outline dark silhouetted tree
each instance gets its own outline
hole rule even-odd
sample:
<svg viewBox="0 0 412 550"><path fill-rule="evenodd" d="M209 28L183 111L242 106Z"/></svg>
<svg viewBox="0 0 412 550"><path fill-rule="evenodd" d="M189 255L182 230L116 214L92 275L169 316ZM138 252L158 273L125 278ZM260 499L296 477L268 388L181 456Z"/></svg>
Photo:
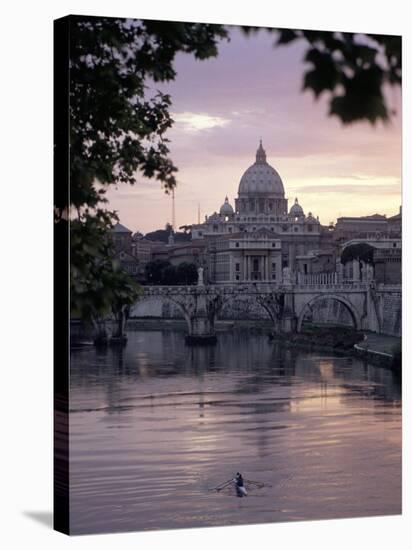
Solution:
<svg viewBox="0 0 412 550"><path fill-rule="evenodd" d="M157 285L164 284L164 271L171 265L169 261L160 259L156 259L147 263L145 267L145 271L147 283L151 285Z"/></svg>
<svg viewBox="0 0 412 550"><path fill-rule="evenodd" d="M374 251L374 247L366 243L358 243L347 246L344 250L341 255L341 263L345 265L348 261L357 260L372 264L373 262Z"/></svg>
<svg viewBox="0 0 412 550"><path fill-rule="evenodd" d="M197 269L194 263L186 262L182 262L176 267L171 264L168 260L156 259L147 263L145 270L147 284L154 285L191 285L197 283Z"/></svg>
<svg viewBox="0 0 412 550"><path fill-rule="evenodd" d="M174 285L178 284L177 272L177 268L170 264L163 270L162 276L163 276L162 284L167 285Z"/></svg>
<svg viewBox="0 0 412 550"><path fill-rule="evenodd" d="M388 107L383 87L400 86L402 79L401 37L397 36L343 32L282 29L266 29L277 34L276 46L285 46L297 41L305 42L306 46L304 62L310 65L308 70L304 71L302 89L312 91L316 99L327 93L329 104L329 115L335 116L345 124L366 120L373 124L379 121L388 122L395 113ZM260 30L253 27L243 27L246 34L251 34Z"/></svg>
<svg viewBox="0 0 412 550"><path fill-rule="evenodd" d="M104 211L105 195L108 186L120 183L135 184L140 176L157 179L167 190L174 188L176 168L170 158L165 131L173 125L169 110L171 103L170 95L148 89L147 84L149 80L155 83L173 80L176 75L173 64L177 52L189 53L199 60L217 55L217 42L228 34L221 25L134 20L100 17L70 16L70 85L69 106L70 128L70 204L65 204L65 194L55 194L55 223L66 223L67 208L77 213L76 223L70 223L71 253L71 298L72 312L86 317L99 316L113 296L115 285L119 283L119 296L123 295L124 285L113 276L112 259L106 244L106 237L112 223L117 220L116 212ZM102 261L102 254L109 255Z"/></svg>
<svg viewBox="0 0 412 550"><path fill-rule="evenodd" d="M185 262L181 262L177 267L177 274L176 272L178 284L187 285L194 285L197 281L198 275L196 265L193 263Z"/></svg>
<svg viewBox="0 0 412 550"><path fill-rule="evenodd" d="M134 281L121 267L119 262L114 259L114 249L108 232L111 226L111 217L100 211L96 217L90 216L80 219L76 219L71 222L70 294L72 316L77 316L90 323L95 327L97 340L106 339L105 318L112 312L117 319L124 311L124 307L130 306L138 297L140 293L139 287Z"/></svg>

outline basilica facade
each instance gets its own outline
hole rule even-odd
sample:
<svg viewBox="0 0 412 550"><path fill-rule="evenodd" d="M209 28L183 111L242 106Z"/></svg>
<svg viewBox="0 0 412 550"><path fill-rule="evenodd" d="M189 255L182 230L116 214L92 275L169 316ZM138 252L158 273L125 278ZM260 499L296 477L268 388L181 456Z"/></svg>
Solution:
<svg viewBox="0 0 412 550"><path fill-rule="evenodd" d="M267 161L265 150L260 142L256 155L256 160L244 173L240 180L237 197L232 205L227 197L218 212L206 217L204 223L192 226L192 241L203 242L205 249L205 266L209 283L230 283L256 281L282 281L285 266L292 272L300 271L306 274L313 263L313 258L319 256L332 248L330 231L319 222L310 212L306 215L297 198L289 209L282 180L279 174ZM332 270L333 259L327 257Z"/></svg>

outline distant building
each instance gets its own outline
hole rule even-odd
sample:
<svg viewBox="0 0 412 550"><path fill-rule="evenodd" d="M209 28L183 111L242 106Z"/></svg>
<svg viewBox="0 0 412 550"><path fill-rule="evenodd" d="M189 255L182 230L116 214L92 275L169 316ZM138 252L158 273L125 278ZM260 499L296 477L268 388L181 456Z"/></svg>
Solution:
<svg viewBox="0 0 412 550"><path fill-rule="evenodd" d="M317 218L310 212L307 216L296 198L289 211L283 183L277 171L268 162L261 141L256 154L255 163L248 168L241 178L234 209L227 196L218 212L206 217L204 223L192 225L192 239L207 241L207 274L210 282L272 281L281 279L282 269L288 267L293 270L299 269L298 257L323 248L330 248L332 244L332 232L327 228L322 226Z"/></svg>
<svg viewBox="0 0 412 550"><path fill-rule="evenodd" d="M171 264L176 266L184 262L193 263L197 266L204 266L206 262L205 257L207 242L203 240L192 240L192 241L175 244L166 245L163 243L156 243L152 250L152 259L163 259L171 262Z"/></svg>
<svg viewBox="0 0 412 550"><path fill-rule="evenodd" d="M164 246L164 243L149 240L139 235L134 235L132 239L132 253L139 261L143 266L152 260L153 250L157 247Z"/></svg>
<svg viewBox="0 0 412 550"><path fill-rule="evenodd" d="M342 217L338 218L333 231L333 240L337 243L342 243L357 237L362 236L368 238L373 236L386 234L388 231L388 221L385 215L375 214L374 215L358 217Z"/></svg>
<svg viewBox="0 0 412 550"><path fill-rule="evenodd" d="M387 219L388 225L388 231L389 235L395 236L399 236L399 238L402 234L402 206L400 206L399 211L399 213Z"/></svg>
<svg viewBox="0 0 412 550"><path fill-rule="evenodd" d="M209 280L214 283L238 282L247 280L252 281L280 281L282 277L282 263L281 242L273 232L263 228L247 234L239 233L231 235L222 235L208 239L206 271Z"/></svg>
<svg viewBox="0 0 412 550"><path fill-rule="evenodd" d="M402 242L401 238L393 238L386 236L381 237L367 238L361 238L353 239L343 244L341 248L341 252L348 246L365 243L373 247L374 278L377 283L392 284L401 284L402 280ZM360 266L354 266L352 262L348 262L343 269L343 275L345 279L349 279L358 278L363 281L364 267L361 262Z"/></svg>
<svg viewBox="0 0 412 550"><path fill-rule="evenodd" d="M335 272L336 266L336 252L334 248L323 249L310 251L306 254L296 256L296 261L297 271L304 274L314 274Z"/></svg>
<svg viewBox="0 0 412 550"><path fill-rule="evenodd" d="M135 256L124 250L122 250L115 254L115 258L119 260L122 267L129 275L136 279L141 279L144 275L143 268Z"/></svg>
<svg viewBox="0 0 412 550"><path fill-rule="evenodd" d="M397 248L379 248L374 252L375 278L376 282L387 284L402 284L402 251L401 246Z"/></svg>
<svg viewBox="0 0 412 550"><path fill-rule="evenodd" d="M310 211L307 215L296 197L289 210L282 179L277 171L267 162L266 153L260 141L254 163L245 171L240 180L233 207L227 195L219 210L206 217L204 222L191 225L191 241L181 241L188 236L169 232L167 241L152 241L138 233L132 236L132 232L120 224L114 226L112 233L117 252L126 251L138 261L140 274L144 272L144 267L150 260L163 259L176 266L184 262L193 263L204 268L204 281L212 284L239 283L253 281L282 282L285 273L293 273L296 281L300 273L304 275L330 273L342 268L340 264L340 252L349 244L363 242L370 244L376 251L374 258L376 275L379 281L396 283L401 278L401 252L402 212L388 218L379 214L356 217L339 217L335 225L324 226ZM358 278L362 276L362 266L351 265L343 267L343 276L347 278ZM149 234L155 238L164 236L165 231L159 230ZM131 260L127 269L135 269Z"/></svg>
<svg viewBox="0 0 412 550"><path fill-rule="evenodd" d="M120 252L120 251L124 250L131 253L132 249L132 232L120 223L116 223L111 230L111 235L116 253Z"/></svg>

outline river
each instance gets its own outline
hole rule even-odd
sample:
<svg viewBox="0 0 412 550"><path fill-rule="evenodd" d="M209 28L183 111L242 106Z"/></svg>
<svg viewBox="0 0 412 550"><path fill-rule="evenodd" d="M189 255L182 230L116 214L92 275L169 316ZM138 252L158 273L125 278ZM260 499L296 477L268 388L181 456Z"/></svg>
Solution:
<svg viewBox="0 0 412 550"><path fill-rule="evenodd" d="M70 522L72 534L229 525L397 514L401 513L401 383L391 371L369 365L357 359L285 348L283 344L270 342L264 331L244 329L220 332L216 347L186 347L181 330L130 331L128 345L123 349L98 350L90 347L71 352L70 443ZM219 492L212 489L240 471L247 480L261 482L263 487L246 483L249 493L246 498L236 498L233 486Z"/></svg>

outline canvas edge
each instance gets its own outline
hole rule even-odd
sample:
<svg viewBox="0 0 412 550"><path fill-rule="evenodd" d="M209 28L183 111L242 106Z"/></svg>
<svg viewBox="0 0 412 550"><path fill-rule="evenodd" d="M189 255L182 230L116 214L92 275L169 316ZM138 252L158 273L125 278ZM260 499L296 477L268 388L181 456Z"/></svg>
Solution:
<svg viewBox="0 0 412 550"><path fill-rule="evenodd" d="M69 223L67 209L54 225L53 259L54 273L54 298L53 302L54 320L53 384L54 396L54 417L53 436L54 445L53 467L53 529L66 534L70 534L69 491ZM53 177L54 205L69 205L69 60L70 16L58 19L53 22L54 37L53 75L54 87L53 98L54 164Z"/></svg>

